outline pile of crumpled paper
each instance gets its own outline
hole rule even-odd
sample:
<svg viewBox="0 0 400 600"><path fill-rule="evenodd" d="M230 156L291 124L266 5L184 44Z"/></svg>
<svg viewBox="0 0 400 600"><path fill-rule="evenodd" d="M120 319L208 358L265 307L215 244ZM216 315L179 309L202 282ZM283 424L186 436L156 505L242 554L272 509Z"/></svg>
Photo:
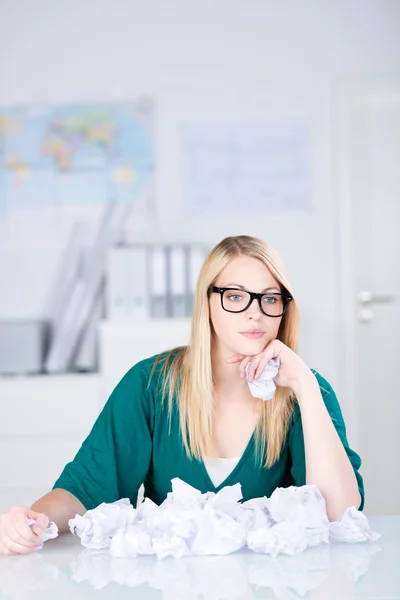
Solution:
<svg viewBox="0 0 400 600"><path fill-rule="evenodd" d="M109 548L111 556L131 558L141 555L155 555L160 559L169 556L177 558L188 555L225 555L246 547L254 551L274 556L281 554L293 555L322 543L375 541L380 535L371 531L366 516L353 507L348 509L338 521L330 523L327 518L325 502L317 487L312 485L276 489L270 498L264 497L240 503L242 497L240 484L225 487L217 493L208 492L204 494L175 477L172 481L172 490L160 507L147 498L135 510L127 498L108 504L104 503L82 516L77 515L69 521L71 533L80 537L82 545L88 548L100 549Z"/></svg>

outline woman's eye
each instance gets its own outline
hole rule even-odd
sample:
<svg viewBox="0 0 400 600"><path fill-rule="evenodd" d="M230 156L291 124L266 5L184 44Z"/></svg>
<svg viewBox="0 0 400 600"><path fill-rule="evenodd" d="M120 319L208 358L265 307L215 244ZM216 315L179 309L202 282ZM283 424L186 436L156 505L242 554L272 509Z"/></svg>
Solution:
<svg viewBox="0 0 400 600"><path fill-rule="evenodd" d="M274 296L264 296L263 301L268 304L275 304L273 303L277 302L277 298Z"/></svg>
<svg viewBox="0 0 400 600"><path fill-rule="evenodd" d="M229 296L229 299L235 301L240 301L242 298L243 297L237 294L233 294Z"/></svg>

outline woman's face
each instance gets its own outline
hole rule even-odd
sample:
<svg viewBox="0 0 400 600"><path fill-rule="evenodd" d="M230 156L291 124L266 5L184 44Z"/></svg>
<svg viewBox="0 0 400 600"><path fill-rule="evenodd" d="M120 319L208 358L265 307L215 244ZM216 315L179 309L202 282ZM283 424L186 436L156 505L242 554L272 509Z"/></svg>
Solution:
<svg viewBox="0 0 400 600"><path fill-rule="evenodd" d="M214 342L217 350L227 357L237 353L245 355L255 355L261 352L269 342L277 336L282 317L275 317L267 316L261 312L258 302L255 298L248 308L242 312L236 313L225 311L221 305L221 297L219 293L211 293L209 300L211 322L214 330ZM280 292L281 290L278 282L265 265L257 259L245 256L232 259L218 277L215 283L216 287L224 288L228 287L258 293ZM224 305L230 308L235 308L243 300L233 292L230 296L224 296ZM269 313L272 305L266 304L266 309ZM275 300L266 298L266 302L272 302Z"/></svg>

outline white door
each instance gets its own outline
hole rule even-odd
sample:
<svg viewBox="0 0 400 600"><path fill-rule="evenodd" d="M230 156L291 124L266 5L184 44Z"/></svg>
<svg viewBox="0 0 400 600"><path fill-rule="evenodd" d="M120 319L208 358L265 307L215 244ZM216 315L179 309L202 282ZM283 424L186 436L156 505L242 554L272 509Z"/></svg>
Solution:
<svg viewBox="0 0 400 600"><path fill-rule="evenodd" d="M366 81L356 84L342 84L335 99L336 152L338 205L340 212L338 249L341 257L339 273L340 291L338 318L338 349L342 375L342 392L350 416L352 440L363 460L362 472L365 480L366 494L365 511L369 514L400 514L400 81Z"/></svg>

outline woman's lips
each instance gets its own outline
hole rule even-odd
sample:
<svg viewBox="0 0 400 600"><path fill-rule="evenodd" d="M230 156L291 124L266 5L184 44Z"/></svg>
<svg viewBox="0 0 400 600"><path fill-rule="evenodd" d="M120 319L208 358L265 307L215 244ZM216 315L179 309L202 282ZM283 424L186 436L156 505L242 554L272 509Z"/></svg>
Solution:
<svg viewBox="0 0 400 600"><path fill-rule="evenodd" d="M258 339L265 335L265 332L259 331L253 332L249 332L249 331L247 332L241 332L241 336L242 335L250 339Z"/></svg>

